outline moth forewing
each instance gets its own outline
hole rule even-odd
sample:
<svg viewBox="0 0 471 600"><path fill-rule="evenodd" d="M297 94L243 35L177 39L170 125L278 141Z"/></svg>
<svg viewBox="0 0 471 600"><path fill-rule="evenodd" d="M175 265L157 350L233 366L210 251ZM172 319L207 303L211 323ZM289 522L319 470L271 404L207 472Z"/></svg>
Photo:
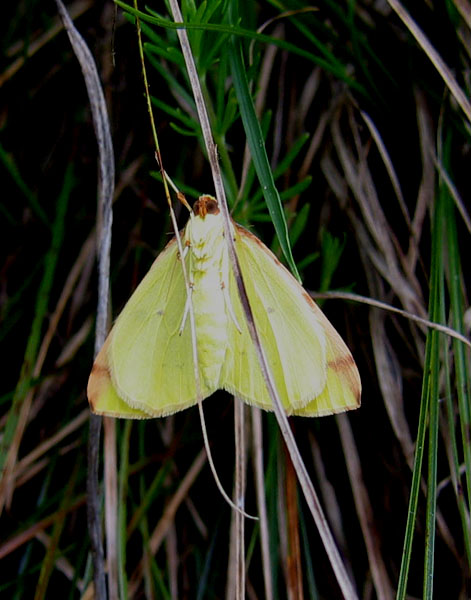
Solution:
<svg viewBox="0 0 471 600"><path fill-rule="evenodd" d="M306 416L318 416L355 408L359 405L358 394L347 392L343 387L360 387L358 372L348 349L338 334L304 289L261 241L241 226L236 226L236 247L247 292L262 346L274 376L276 386L287 414L302 414ZM248 331L245 326L242 337L231 334L232 347L228 348L229 359L224 372L223 387L254 405L271 410L271 402L258 363ZM331 364L342 359L344 365L353 365L349 371L337 372L335 399ZM233 281L231 288L231 296L237 308L236 315L242 311Z"/></svg>

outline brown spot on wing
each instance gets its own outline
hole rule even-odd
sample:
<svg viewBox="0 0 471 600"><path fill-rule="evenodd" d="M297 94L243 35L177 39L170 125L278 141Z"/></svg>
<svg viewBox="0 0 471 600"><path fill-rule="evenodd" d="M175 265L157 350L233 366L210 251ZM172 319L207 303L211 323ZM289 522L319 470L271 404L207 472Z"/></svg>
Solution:
<svg viewBox="0 0 471 600"><path fill-rule="evenodd" d="M107 353L110 340L110 336L108 336L102 348L98 354L92 367L87 386L87 395L90 406L93 412L99 400L100 396L111 382L111 374L109 369Z"/></svg>
<svg viewBox="0 0 471 600"><path fill-rule="evenodd" d="M356 400L357 405L350 408L349 409L349 410L359 408L361 405L361 397L362 389L360 380L358 376L354 377L350 377L350 388L354 397Z"/></svg>
<svg viewBox="0 0 471 600"><path fill-rule="evenodd" d="M357 367L353 357L350 352L338 356L333 360L328 361L328 368L340 375L347 384L351 391L357 403L356 406L349 407L349 410L354 409L359 407L361 403L361 381Z"/></svg>
<svg viewBox="0 0 471 600"><path fill-rule="evenodd" d="M336 357L335 359L328 362L328 367L337 372L341 372L347 369L351 368L351 366L355 364L353 357L350 353Z"/></svg>
<svg viewBox="0 0 471 600"><path fill-rule="evenodd" d="M303 290L302 294L307 303L312 306L313 304L318 310L318 306L317 305L309 293L303 288L301 289Z"/></svg>

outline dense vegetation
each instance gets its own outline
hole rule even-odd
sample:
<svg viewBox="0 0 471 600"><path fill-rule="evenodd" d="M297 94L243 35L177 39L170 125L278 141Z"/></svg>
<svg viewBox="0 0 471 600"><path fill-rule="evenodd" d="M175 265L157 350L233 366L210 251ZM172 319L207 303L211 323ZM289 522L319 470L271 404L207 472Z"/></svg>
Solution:
<svg viewBox="0 0 471 600"><path fill-rule="evenodd" d="M471 8L465 0L433 2L304 2L300 0L253 2L185 0L182 10L212 124L228 199L235 220L252 229L282 258L277 231L284 225L268 207L246 143L250 137L268 158L284 210L294 261L308 291L350 292L364 298L339 295L318 300L355 355L363 383L362 407L352 414L318 419L291 418L290 423L345 564L360 598L466 598L470 596L471 528L470 351L464 342L411 316L441 324L469 337L470 173ZM11 598L91 598L92 564L87 526L86 493L89 410L85 390L93 358L97 289L97 145L83 76L53 2L23 0L2 4L0 90L1 247L1 314L2 371L0 463L0 596ZM103 527L116 555L107 574L122 598L235 598L234 532L231 528L232 511L219 492L204 457L200 422L196 408L166 418L146 421L107 421L101 441L101 479L106 497L118 493L117 525ZM109 113L116 164L111 271L111 319L115 317L172 232L148 116L133 12L107 1L73 0L67 6L97 63ZM257 514L254 454L263 447L267 522L245 521L246 597L251 598L341 598L341 592L296 479L273 414L263 414L261 438L248 408L245 412L247 454L246 511ZM214 189L187 74L168 4L160 0L139 3L146 66L159 141L166 170L190 201ZM229 493L234 485L234 400L219 392L204 402L209 438L219 477ZM116 483L103 480L103 464L117 453ZM253 101L263 137L240 115ZM261 558L261 530L269 535L269 567ZM408 312L402 315L367 303L371 299ZM174 202L180 226L187 220L186 208Z"/></svg>

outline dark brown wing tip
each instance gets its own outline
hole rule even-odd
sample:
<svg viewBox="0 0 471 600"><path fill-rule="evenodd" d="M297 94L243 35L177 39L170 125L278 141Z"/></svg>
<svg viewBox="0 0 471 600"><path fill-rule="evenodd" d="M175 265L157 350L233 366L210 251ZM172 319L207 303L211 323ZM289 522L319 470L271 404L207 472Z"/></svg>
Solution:
<svg viewBox="0 0 471 600"><path fill-rule="evenodd" d="M351 391L356 401L356 405L351 408L356 409L361 406L361 402L362 386L361 381L357 367L355 362L352 357L352 362L349 368L349 375L348 375L350 386Z"/></svg>
<svg viewBox="0 0 471 600"><path fill-rule="evenodd" d="M328 361L328 368L335 372L344 376L347 384L355 400L355 405L350 406L345 410L354 410L360 407L361 403L361 395L362 389L360 377L355 361L351 353L347 349L347 351L339 355L334 359Z"/></svg>
<svg viewBox="0 0 471 600"><path fill-rule="evenodd" d="M109 339L108 337L102 348L96 357L91 370L87 386L87 396L91 410L96 413L95 408L101 395L109 384L111 380L111 375L107 361L107 350L109 343Z"/></svg>

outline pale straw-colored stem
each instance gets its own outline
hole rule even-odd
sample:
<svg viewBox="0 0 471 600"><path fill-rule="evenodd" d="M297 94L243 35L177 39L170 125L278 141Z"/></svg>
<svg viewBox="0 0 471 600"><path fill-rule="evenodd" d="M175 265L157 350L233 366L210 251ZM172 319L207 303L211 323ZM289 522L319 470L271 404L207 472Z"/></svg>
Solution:
<svg viewBox="0 0 471 600"><path fill-rule="evenodd" d="M249 333L253 342L263 377L265 381L279 426L292 460L301 487L318 529L338 582L343 594L346 599L356 599L357 595L348 575L339 553L304 463L298 449L285 412L278 394L255 324L252 312L243 280L239 263L231 233L229 213L220 169L210 124L195 64L186 30L182 28L177 30L185 61L196 105L213 177L216 195L221 212L223 216L225 235L232 267L236 281L241 302L246 319ZM177 0L170 0L170 5L174 21L182 23L183 19Z"/></svg>

